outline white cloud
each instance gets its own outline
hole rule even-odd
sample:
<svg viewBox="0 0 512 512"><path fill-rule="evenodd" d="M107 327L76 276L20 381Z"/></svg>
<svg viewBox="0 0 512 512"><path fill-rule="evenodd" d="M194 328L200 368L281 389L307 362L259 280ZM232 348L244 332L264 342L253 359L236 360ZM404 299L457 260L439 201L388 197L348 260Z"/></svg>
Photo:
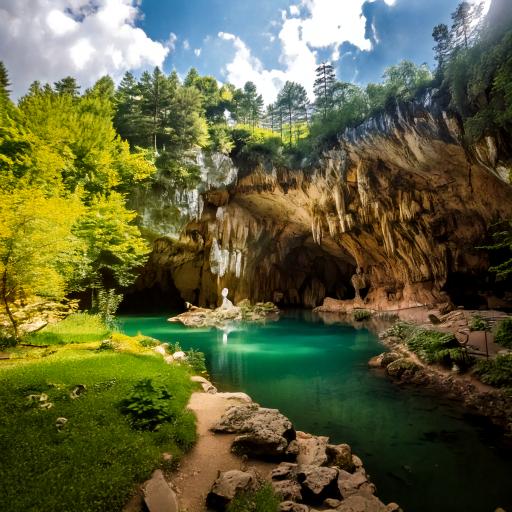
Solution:
<svg viewBox="0 0 512 512"><path fill-rule="evenodd" d="M185 50L189 50L190 48L190 44L188 40L189 39L185 39L183 42L183 47Z"/></svg>
<svg viewBox="0 0 512 512"><path fill-rule="evenodd" d="M177 39L178 41L178 37L175 33L171 32L170 32L167 40L164 45L165 45L165 47L169 49L171 52L175 50Z"/></svg>
<svg viewBox="0 0 512 512"><path fill-rule="evenodd" d="M196 48L195 50L194 48L194 53L196 57L199 57L201 55L202 49L200 48Z"/></svg>
<svg viewBox="0 0 512 512"><path fill-rule="evenodd" d="M141 13L138 0L17 0L12 2L0 2L0 47L2 51L2 58L8 69L15 97L23 94L34 79L50 83L69 75L75 76L83 87L87 87L104 74L110 73L117 81L126 71L162 65L175 40L171 36L165 44L151 40L143 30L134 25Z"/></svg>
<svg viewBox="0 0 512 512"><path fill-rule="evenodd" d="M365 37L365 28L366 20L362 13L362 7L366 0L346 0L342 1L322 0L301 0L299 4L289 6L289 12L282 10L279 37L281 48L280 62L282 69L265 70L260 60L253 56L250 50L237 35L220 32L219 38L233 42L235 49L235 57L226 67L227 79L239 87L249 80L255 82L267 103L275 100L277 93L286 80L299 81L306 89L313 100L313 85L315 77L315 69L318 65L317 56L317 49L330 49L331 60L336 61L340 59L340 46L347 41L362 50L371 50L371 41ZM385 0L386 4L392 6L396 0Z"/></svg>

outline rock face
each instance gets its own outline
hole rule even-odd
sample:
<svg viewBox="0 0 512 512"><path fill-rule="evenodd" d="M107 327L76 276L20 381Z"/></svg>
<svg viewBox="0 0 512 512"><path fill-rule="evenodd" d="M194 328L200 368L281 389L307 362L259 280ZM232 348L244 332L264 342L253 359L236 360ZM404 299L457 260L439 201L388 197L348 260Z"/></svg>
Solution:
<svg viewBox="0 0 512 512"><path fill-rule="evenodd" d="M512 217L512 193L506 177L512 165L501 157L510 153L504 142L489 137L470 148L462 146L463 133L460 122L443 108L441 100L434 101L427 95L423 100L399 107L392 113L383 114L342 135L337 146L313 169L282 169L263 165L238 171L223 157L203 158L203 180L197 191L188 192L191 206L185 209L165 187L165 181L134 203L142 213L142 225L157 235L152 255L138 282L139 287L150 287L167 280L178 290L183 300L204 306L220 306L222 288L230 288L235 303L246 297L254 302L271 300L280 305L319 306L325 298L352 299L355 293L351 280L359 267L365 278L356 286L367 308L384 309L448 302L448 294L471 285L488 267L486 252L476 250L494 221ZM179 210L178 221L169 212L174 208Z"/></svg>
<svg viewBox="0 0 512 512"><path fill-rule="evenodd" d="M223 510L230 501L234 498L237 493L244 491L250 491L255 489L257 485L257 480L256 475L252 472L247 472L236 470L230 470L220 474L207 497L207 505L217 510Z"/></svg>
<svg viewBox="0 0 512 512"><path fill-rule="evenodd" d="M283 459L296 455L294 440L296 436L292 423L276 409L261 408L256 404L235 406L227 410L223 417L211 428L215 432L234 433L238 434L233 443L232 448L234 452L267 459Z"/></svg>

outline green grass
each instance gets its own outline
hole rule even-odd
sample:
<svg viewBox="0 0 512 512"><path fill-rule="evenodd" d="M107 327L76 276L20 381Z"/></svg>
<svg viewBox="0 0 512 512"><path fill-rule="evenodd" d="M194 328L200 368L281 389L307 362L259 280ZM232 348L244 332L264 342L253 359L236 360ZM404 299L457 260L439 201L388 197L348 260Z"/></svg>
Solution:
<svg viewBox="0 0 512 512"><path fill-rule="evenodd" d="M42 359L7 362L0 367L0 450L2 461L0 485L0 509L4 512L78 511L83 512L121 510L137 484L148 478L154 468L162 464L162 452L171 452L175 459L195 442L195 421L193 415L184 409L194 385L189 381L190 369L186 366L171 366L164 364L161 357L150 352L140 353L106 351L100 352L82 345L61 347L57 352ZM121 413L119 404L131 391L136 383L145 378L150 378L155 385L167 389L172 396L176 413L171 423L164 423L155 432L136 430L130 427L129 419ZM38 403L30 404L27 395L46 393L52 407L46 410L38 407ZM79 384L86 385L86 391L76 399L70 399L70 392ZM68 420L61 432L56 426L56 419L63 416ZM145 350L134 342L138 350Z"/></svg>
<svg viewBox="0 0 512 512"><path fill-rule="evenodd" d="M26 339L27 342L35 345L58 345L70 343L86 343L98 341L108 338L111 332L104 324L99 315L93 315L85 313L75 313L70 315L65 319L55 324L51 324L39 331L30 335Z"/></svg>
<svg viewBox="0 0 512 512"><path fill-rule="evenodd" d="M453 334L426 329L402 322L398 322L387 331L391 335L396 336L403 340L409 349L413 352L417 354L420 359L429 364L438 363L449 367L455 364L462 368L467 368L472 364L472 360L468 355L466 350L461 346Z"/></svg>
<svg viewBox="0 0 512 512"><path fill-rule="evenodd" d="M501 355L503 356L498 356L494 359L484 360L479 361L476 366L475 372L481 381L487 384L498 387L508 388L512 388L512 355Z"/></svg>
<svg viewBox="0 0 512 512"><path fill-rule="evenodd" d="M507 318L498 323L495 334L495 342L503 346L508 348L512 348L512 318Z"/></svg>
<svg viewBox="0 0 512 512"><path fill-rule="evenodd" d="M242 492L235 497L227 507L227 512L277 512L280 501L279 497L275 494L272 488L269 484L265 484L258 489L258 490L250 492Z"/></svg>
<svg viewBox="0 0 512 512"><path fill-rule="evenodd" d="M360 310L354 310L353 315L355 321L362 321L370 319L372 315L370 311L366 310L358 309Z"/></svg>

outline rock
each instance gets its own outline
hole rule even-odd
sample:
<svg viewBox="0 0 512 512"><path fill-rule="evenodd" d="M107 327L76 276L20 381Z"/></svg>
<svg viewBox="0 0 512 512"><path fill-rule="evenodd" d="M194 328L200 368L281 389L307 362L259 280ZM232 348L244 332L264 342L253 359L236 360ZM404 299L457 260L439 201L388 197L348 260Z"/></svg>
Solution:
<svg viewBox="0 0 512 512"><path fill-rule="evenodd" d="M392 502L386 505L386 512L402 512L402 510L399 505L393 502Z"/></svg>
<svg viewBox="0 0 512 512"><path fill-rule="evenodd" d="M240 492L254 490L257 485L257 479L255 474L251 471L244 472L239 470L231 470L221 473L215 481L210 492L207 497L207 506L217 510L224 510L231 500Z"/></svg>
<svg viewBox="0 0 512 512"><path fill-rule="evenodd" d="M336 510L339 512L386 512L386 506L377 498L375 496L363 494L355 494L343 500L340 506Z"/></svg>
<svg viewBox="0 0 512 512"><path fill-rule="evenodd" d="M375 486L369 482L364 471L361 467L353 474L343 470L340 470L338 478L338 486L342 497L347 498L352 495L364 492L368 494L373 494L375 491Z"/></svg>
<svg viewBox="0 0 512 512"><path fill-rule="evenodd" d="M301 486L297 481L293 480L279 480L275 481L272 481L272 486L274 493L278 495L282 499L288 501L302 501L302 497Z"/></svg>
<svg viewBox="0 0 512 512"><path fill-rule="evenodd" d="M205 378L204 377L195 375L196 376L191 376L190 379L192 382L196 382L202 384L211 384L210 381L209 381Z"/></svg>
<svg viewBox="0 0 512 512"><path fill-rule="evenodd" d="M187 359L186 353L182 351L178 351L172 354L174 360L177 361L183 361Z"/></svg>
<svg viewBox="0 0 512 512"><path fill-rule="evenodd" d="M386 352L382 354L381 367L386 367L391 363L395 361L401 357L401 355L395 352Z"/></svg>
<svg viewBox="0 0 512 512"><path fill-rule="evenodd" d="M297 435L298 453L297 458L297 462L302 465L309 465L320 466L324 465L327 461L326 447L327 447L328 438L323 436L311 436L307 438Z"/></svg>
<svg viewBox="0 0 512 512"><path fill-rule="evenodd" d="M341 500L331 498L327 498L323 503L325 507L332 508L330 509L335 509L342 503Z"/></svg>
<svg viewBox="0 0 512 512"><path fill-rule="evenodd" d="M348 472L354 472L355 466L352 456L351 447L347 444L340 444L338 445L327 445L326 448L327 462L329 466L335 466L339 468Z"/></svg>
<svg viewBox="0 0 512 512"><path fill-rule="evenodd" d="M61 431L64 427L68 421L68 419L64 417L58 417L56 421L56 426L59 431Z"/></svg>
<svg viewBox="0 0 512 512"><path fill-rule="evenodd" d="M296 435L292 423L276 409L261 408L256 404L231 407L211 429L213 431L239 434L233 442L232 449L235 453L271 459L283 459L287 457L287 450L290 442L294 440Z"/></svg>
<svg viewBox="0 0 512 512"><path fill-rule="evenodd" d="M281 503L280 503L278 511L281 512L309 512L310 510L308 506L303 504L299 504L292 501L285 501Z"/></svg>
<svg viewBox="0 0 512 512"><path fill-rule="evenodd" d="M298 464L286 462L283 462L280 464L271 471L271 480L279 480L295 478L298 468Z"/></svg>
<svg viewBox="0 0 512 512"><path fill-rule="evenodd" d="M396 379L402 378L405 374L409 375L413 375L419 368L417 364L410 359L406 358L400 358L389 364L386 368L388 375Z"/></svg>
<svg viewBox="0 0 512 512"><path fill-rule="evenodd" d="M371 368L380 368L383 366L382 363L382 359L384 354L379 354L379 355L372 357L368 362L368 366Z"/></svg>
<svg viewBox="0 0 512 512"><path fill-rule="evenodd" d="M165 356L167 355L166 346L165 344L163 344L156 346L153 350L157 353L163 356Z"/></svg>
<svg viewBox="0 0 512 512"><path fill-rule="evenodd" d="M165 357L164 358L164 362L167 364L172 364L174 363L174 359L173 355L169 355Z"/></svg>
<svg viewBox="0 0 512 512"><path fill-rule="evenodd" d="M338 476L338 470L334 468L310 466L301 466L297 474L297 478L302 487L303 502L314 504L320 504L327 498L337 498L341 497L340 491L337 484Z"/></svg>
<svg viewBox="0 0 512 512"><path fill-rule="evenodd" d="M434 314L429 314L428 317L429 321L434 325L438 325L442 323L440 319Z"/></svg>
<svg viewBox="0 0 512 512"><path fill-rule="evenodd" d="M179 512L178 502L175 494L165 479L162 470L156 470L153 474L151 479L146 482L143 486L144 501L149 512Z"/></svg>
<svg viewBox="0 0 512 512"><path fill-rule="evenodd" d="M242 392L220 392L222 393L217 393L218 396L230 400L234 401L238 401L246 403L252 403L252 400L250 396Z"/></svg>

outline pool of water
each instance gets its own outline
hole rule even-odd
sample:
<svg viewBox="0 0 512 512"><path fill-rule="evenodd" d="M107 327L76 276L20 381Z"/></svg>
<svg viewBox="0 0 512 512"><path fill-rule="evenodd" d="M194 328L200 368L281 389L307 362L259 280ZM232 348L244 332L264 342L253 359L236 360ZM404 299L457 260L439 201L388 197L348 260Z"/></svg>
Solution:
<svg viewBox="0 0 512 512"><path fill-rule="evenodd" d="M166 317L125 316L120 318L122 330L129 334L141 333L169 342L179 342L184 349L195 348L206 353L208 369L213 381L220 389L244 391L264 406L278 408L293 421L296 429L330 437L332 442L349 444L362 459L383 502L396 501L408 512L492 512L499 506L512 512L512 450L503 444L499 436L487 422L468 415L457 405L410 387L402 388L392 383L379 372L368 369L367 360L383 350L375 335L367 329L340 324L328 325L309 312L291 312L278 321L260 325L244 325L230 332L213 329L190 329L166 322Z"/></svg>

